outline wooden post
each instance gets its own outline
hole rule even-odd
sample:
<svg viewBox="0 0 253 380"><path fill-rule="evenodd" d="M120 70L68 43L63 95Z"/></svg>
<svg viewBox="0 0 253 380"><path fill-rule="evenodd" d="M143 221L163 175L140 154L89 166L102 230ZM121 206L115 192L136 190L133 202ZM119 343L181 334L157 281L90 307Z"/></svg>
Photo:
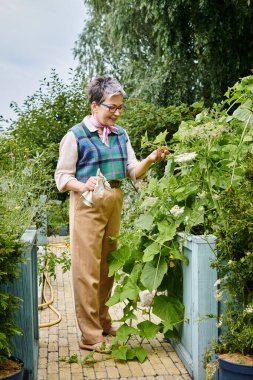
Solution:
<svg viewBox="0 0 253 380"><path fill-rule="evenodd" d="M24 250L24 255L26 262L20 265L21 272L18 279L6 286L6 291L13 294L21 299L21 305L17 313L16 318L17 324L20 328L22 332L22 336L15 336L13 339L13 355L24 361L24 380L37 380L38 350L39 337L38 318L38 294L37 271L37 257L36 234L36 229L31 229L26 230L21 239L28 245Z"/></svg>
<svg viewBox="0 0 253 380"><path fill-rule="evenodd" d="M183 301L185 308L185 318L188 320L181 326L181 341L177 342L173 341L172 343L176 351L194 380L201 380L205 379L205 370L203 367L203 357L208 347L209 342L213 339L217 339L218 335L218 329L216 325L216 319L206 317L211 314L217 316L218 312L218 305L214 296L216 288L214 286L217 279L217 274L216 270L210 268L210 261L214 258L215 236L199 236L189 235L183 244L184 252L189 261L189 265L183 264ZM182 241L182 235L179 234L178 239Z"/></svg>

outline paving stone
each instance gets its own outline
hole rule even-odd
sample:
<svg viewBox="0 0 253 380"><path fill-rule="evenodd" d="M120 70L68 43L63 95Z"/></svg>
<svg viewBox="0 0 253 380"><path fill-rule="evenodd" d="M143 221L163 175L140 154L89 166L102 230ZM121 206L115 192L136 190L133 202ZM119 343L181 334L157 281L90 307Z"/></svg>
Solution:
<svg viewBox="0 0 253 380"><path fill-rule="evenodd" d="M145 376L152 376L156 375L156 372L153 367L152 367L150 363L147 362L142 364L142 369L144 373Z"/></svg>
<svg viewBox="0 0 253 380"><path fill-rule="evenodd" d="M47 371L48 370L39 368L37 374L37 380L46 380L47 378Z"/></svg>
<svg viewBox="0 0 253 380"><path fill-rule="evenodd" d="M73 377L70 379L77 380L83 380L84 378L84 377L83 373L77 374L76 372ZM61 378L60 380L62 380Z"/></svg>
<svg viewBox="0 0 253 380"><path fill-rule="evenodd" d="M127 363L123 363L122 365L121 363L117 365L119 373L121 378L123 377L124 379L124 377L128 378L133 376L133 375L130 369L129 368Z"/></svg>
<svg viewBox="0 0 253 380"><path fill-rule="evenodd" d="M111 367L109 366L115 367L116 365L115 360L113 359L109 359L105 361L105 367Z"/></svg>
<svg viewBox="0 0 253 380"><path fill-rule="evenodd" d="M183 374L183 379L186 380L191 380L192 379L189 374L185 374L184 376Z"/></svg>
<svg viewBox="0 0 253 380"><path fill-rule="evenodd" d="M49 343L48 346L48 352L58 352L59 348L58 343Z"/></svg>
<svg viewBox="0 0 253 380"><path fill-rule="evenodd" d="M48 360L50 363L53 362L58 361L58 356L59 358L58 354L58 350L57 352L49 352L48 355Z"/></svg>
<svg viewBox="0 0 253 380"><path fill-rule="evenodd" d="M68 347L59 347L59 358L62 357L70 356L69 355L69 351Z"/></svg>
<svg viewBox="0 0 253 380"><path fill-rule="evenodd" d="M95 353L94 358L98 360L105 360L97 363L91 367L83 367L79 364L62 362L58 361L60 357L68 357L75 354L80 360L90 352L79 349L80 332L77 326L73 298L71 271L63 274L60 267L57 270L57 275L56 280L52 279L51 283L54 289L54 295L55 299L54 306L59 310L62 315L62 321L57 325L40 329L38 375L37 380L120 380L191 380L190 376L169 342L165 342L161 333L154 339L146 342L142 344L143 348L147 350L148 356L144 363L139 363L136 361L122 362L112 359L106 360L108 356ZM55 319L55 315L51 310L45 309L39 312L39 317L40 323L47 323ZM65 242L62 237L55 236L49 238L49 242L60 242L64 248L53 246L51 248L55 253L60 255L63 249L66 249ZM116 305L110 309L113 320L122 318L122 305ZM128 343L130 347L137 347L141 339L139 336L133 336ZM139 319L146 320L149 316L143 315L140 310ZM153 315L153 321L159 324L159 319ZM137 322L135 320L132 326L136 326ZM47 291L48 297L50 297L48 290Z"/></svg>
<svg viewBox="0 0 253 380"><path fill-rule="evenodd" d="M46 357L39 357L38 364L38 368L41 369L46 369L48 366L48 358Z"/></svg>
<svg viewBox="0 0 253 380"><path fill-rule="evenodd" d="M53 362L50 362L49 366L48 367L48 375L51 374L57 374L59 373L59 369L58 362L57 363Z"/></svg>
<svg viewBox="0 0 253 380"><path fill-rule="evenodd" d="M185 374L187 374L187 371L182 362L178 362L176 363L175 363L177 368L179 369L180 373Z"/></svg>
<svg viewBox="0 0 253 380"><path fill-rule="evenodd" d="M48 354L48 352L47 348L41 347L40 346L39 353L39 357L42 358L46 358Z"/></svg>
<svg viewBox="0 0 253 380"><path fill-rule="evenodd" d="M140 364L135 362L129 362L128 364L129 366L129 370L130 368L131 373L137 377L143 376L144 374L142 368Z"/></svg>
<svg viewBox="0 0 253 380"><path fill-rule="evenodd" d="M91 380L96 379L96 375L94 369L92 368L85 368L84 375L85 373L85 377L87 380Z"/></svg>
<svg viewBox="0 0 253 380"><path fill-rule="evenodd" d="M96 379L102 379L107 378L107 372L105 371L97 371L96 369Z"/></svg>
<svg viewBox="0 0 253 380"><path fill-rule="evenodd" d="M47 378L45 379L50 380L61 380L59 377L59 375L55 373L48 373L47 376Z"/></svg>
<svg viewBox="0 0 253 380"><path fill-rule="evenodd" d="M109 379L121 378L119 376L119 372L117 367L107 366L106 368L108 380Z"/></svg>

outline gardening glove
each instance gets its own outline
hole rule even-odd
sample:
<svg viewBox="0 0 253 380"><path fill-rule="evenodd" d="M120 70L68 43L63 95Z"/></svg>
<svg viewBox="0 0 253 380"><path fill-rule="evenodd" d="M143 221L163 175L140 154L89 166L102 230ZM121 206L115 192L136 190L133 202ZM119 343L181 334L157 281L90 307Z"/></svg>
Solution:
<svg viewBox="0 0 253 380"><path fill-rule="evenodd" d="M111 187L107 180L106 179L102 174L100 170L98 168L96 176L98 177L97 182L95 186L94 191L88 190L90 191L85 191L82 195L82 200L84 204L90 207L92 207L93 201L93 193L101 197L103 197L104 191L107 189L111 189Z"/></svg>

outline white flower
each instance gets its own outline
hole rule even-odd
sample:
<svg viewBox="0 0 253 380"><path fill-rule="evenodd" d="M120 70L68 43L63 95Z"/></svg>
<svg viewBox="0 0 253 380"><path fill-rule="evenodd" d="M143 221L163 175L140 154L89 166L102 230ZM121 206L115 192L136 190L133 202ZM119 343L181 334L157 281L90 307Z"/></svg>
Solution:
<svg viewBox="0 0 253 380"><path fill-rule="evenodd" d="M245 308L245 313L248 314L252 314L253 312L253 304L249 305Z"/></svg>
<svg viewBox="0 0 253 380"><path fill-rule="evenodd" d="M217 301L221 301L222 299L222 294L223 292L219 290L217 290L215 294L215 298Z"/></svg>
<svg viewBox="0 0 253 380"><path fill-rule="evenodd" d="M202 192L197 194L200 199L206 198L204 197L208 194L204 191Z"/></svg>
<svg viewBox="0 0 253 380"><path fill-rule="evenodd" d="M175 156L175 162L179 163L184 162L192 161L197 155L197 153L195 152L191 152L189 153L185 153Z"/></svg>
<svg viewBox="0 0 253 380"><path fill-rule="evenodd" d="M220 285L221 281L221 279L219 279L214 283L214 287L217 287L215 286Z"/></svg>
<svg viewBox="0 0 253 380"><path fill-rule="evenodd" d="M195 126L194 127L188 123L182 122L177 133L178 136L181 141L190 141L194 140L203 139L212 140L217 138L225 132L229 131L229 129L226 123L225 125L217 124L217 125L211 122L208 123Z"/></svg>
<svg viewBox="0 0 253 380"><path fill-rule="evenodd" d="M145 290L139 293L140 302L140 306L143 307L148 307L152 304L155 293L155 291L149 292L151 291Z"/></svg>
<svg viewBox="0 0 253 380"><path fill-rule="evenodd" d="M222 319L223 318L220 318L217 323L216 325L218 329L219 328L221 327L223 322Z"/></svg>
<svg viewBox="0 0 253 380"><path fill-rule="evenodd" d="M178 217L184 213L184 207L180 207L177 205L174 206L174 207L170 209L170 213L176 217Z"/></svg>

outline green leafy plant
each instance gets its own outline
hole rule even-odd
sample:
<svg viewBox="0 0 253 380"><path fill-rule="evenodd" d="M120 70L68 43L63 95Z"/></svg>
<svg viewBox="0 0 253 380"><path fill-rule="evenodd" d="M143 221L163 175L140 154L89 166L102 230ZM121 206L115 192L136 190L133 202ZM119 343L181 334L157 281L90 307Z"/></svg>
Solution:
<svg viewBox="0 0 253 380"><path fill-rule="evenodd" d="M127 110L121 115L119 122L127 131L134 149L138 158L142 155L144 156L149 153L152 143L156 140L158 135L162 133L164 137L160 140L166 144L163 145L168 145L174 133L177 131L180 124L183 120L194 120L195 116L202 110L203 106L202 102L192 104L192 105L181 104L177 106L173 105L165 107L160 107L154 104L140 99L131 98L126 101ZM149 140L149 144L144 144L143 139Z"/></svg>
<svg viewBox="0 0 253 380"><path fill-rule="evenodd" d="M18 298L9 293L9 286L14 280L18 279L20 271L19 264L24 263L23 253L26 248L21 240L21 238L26 229L32 225L36 224L40 226L41 222L39 213L41 208L40 201L40 196L50 191L52 183L52 179L48 173L44 152L31 151L28 146L24 145L19 137L9 131L0 136L0 167L1 173L0 196L0 209L1 213L0 222L0 299L1 306L0 321L0 343L1 361L12 353L12 339L13 335L20 333L16 320L16 316L20 311L19 307L21 302Z"/></svg>
<svg viewBox="0 0 253 380"><path fill-rule="evenodd" d="M63 273L65 273L70 270L71 264L71 260L68 248L69 244L65 242L66 248L66 250L62 251L60 255L57 255L50 247L50 245L47 245L43 246L43 253L40 253L38 257L38 273L40 281L40 284L42 281L44 272L45 272L51 277L56 278L56 269L57 265L60 265Z"/></svg>
<svg viewBox="0 0 253 380"><path fill-rule="evenodd" d="M11 138L1 137L0 152L1 159L0 163L1 171L0 200L0 268L0 354L0 361L4 360L11 354L12 348L12 336L20 333L15 317L19 310L20 300L8 291L8 285L13 281L19 277L20 270L19 264L24 262L23 252L25 248L24 244L21 240L21 236L32 223L37 209L38 204L36 194L38 188L40 188L40 174L38 170L37 162L33 161L28 163L17 158L21 152L17 149L15 154L7 149L17 145Z"/></svg>
<svg viewBox="0 0 253 380"><path fill-rule="evenodd" d="M252 110L253 94L253 76L244 79L226 92L227 99L219 105L215 105L211 110L204 110L193 120L183 121L174 136L174 153L168 156L164 174L159 180L151 175L148 181L140 185L140 192L135 201L127 201L124 213L122 232L119 238L119 249L110 255L110 275L116 274L117 285L113 295L107 304L111 306L119 302L125 302L122 319L124 335L118 333L115 342L114 356L120 355L120 345L125 345L132 334L140 335L143 339L148 338L149 334L144 333L139 326L128 328L136 318L139 292L144 289L155 292L151 308L148 312L148 318L154 313L161 321L152 328L170 337L175 336L177 332L176 328L184 319L179 285L182 280L180 270L182 261L186 261L176 237L179 231L186 235L191 233L205 235L212 233L217 236L216 261L212 264L218 270L221 280L220 289L217 294L218 299L222 291L227 294L226 306L222 317L224 328L216 348L252 354L252 338L244 339L248 333L252 337L252 304L253 298L252 283L252 164L253 114Z"/></svg>
<svg viewBox="0 0 253 380"><path fill-rule="evenodd" d="M50 200L47 204L46 213L47 211L47 231L49 235L54 234L59 234L60 230L61 227L65 225L68 226L69 224L69 197L68 199L67 197L65 201L55 200Z"/></svg>

